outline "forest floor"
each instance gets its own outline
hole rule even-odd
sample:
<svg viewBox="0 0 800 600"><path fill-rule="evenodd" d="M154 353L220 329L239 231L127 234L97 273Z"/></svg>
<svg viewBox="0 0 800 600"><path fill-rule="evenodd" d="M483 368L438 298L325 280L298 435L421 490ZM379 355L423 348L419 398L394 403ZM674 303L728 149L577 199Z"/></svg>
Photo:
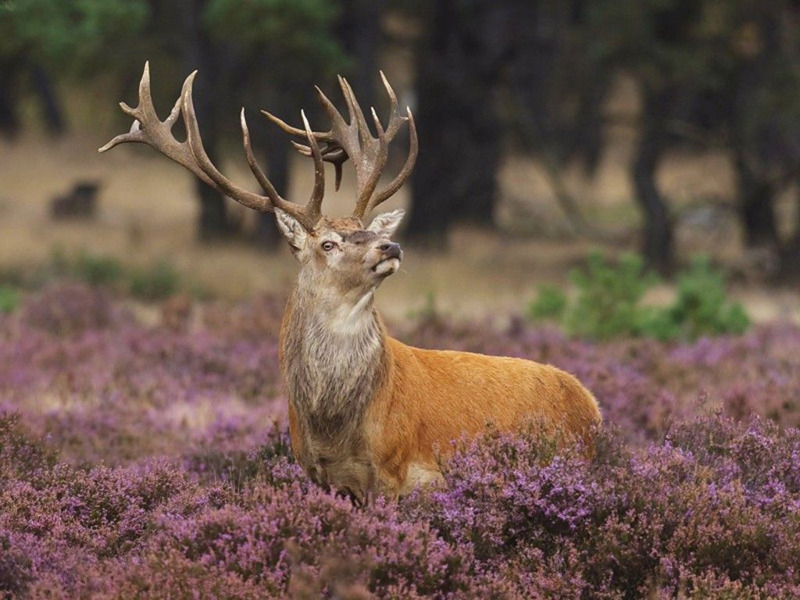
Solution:
<svg viewBox="0 0 800 600"><path fill-rule="evenodd" d="M238 299L259 292L286 292L297 269L287 249L268 253L243 240L200 245L196 239L192 176L147 148L123 147L102 155L95 150L106 141L100 134L51 139L35 133L0 144L0 272L32 270L52 260L55 251L71 257L83 252L116 259L125 266L140 267L167 260L194 286L218 298ZM566 285L569 269L580 264L591 249L600 247L610 254L636 249L638 218L625 168L631 144L619 143L608 152L596 174L590 178L575 170L564 175L564 181L591 223L612 235L613 241L599 242L574 235L540 167L533 161L513 157L506 160L501 173L502 198L497 216L504 233L462 229L453 232L449 252L438 253L408 248L401 272L387 281L378 295L379 308L390 318L399 319L433 308L452 317L502 316L523 311L542 283ZM756 321L800 317L800 297L796 290L765 287L747 263L730 206L733 179L723 156L673 156L658 177L676 209L679 256L684 261L697 252L707 253L734 274L732 292ZM99 212L92 221L53 221L49 215L50 200L69 191L78 180L100 183ZM333 215L347 214L355 183L347 169L341 191L326 196L326 212ZM307 198L312 184L310 167L299 159L294 162L290 199ZM232 147L224 169L245 186L252 181L245 162ZM656 302L670 300L672 287L665 283L652 294ZM389 209L407 204L407 195L402 191L385 205ZM241 219L254 219L242 211Z"/></svg>

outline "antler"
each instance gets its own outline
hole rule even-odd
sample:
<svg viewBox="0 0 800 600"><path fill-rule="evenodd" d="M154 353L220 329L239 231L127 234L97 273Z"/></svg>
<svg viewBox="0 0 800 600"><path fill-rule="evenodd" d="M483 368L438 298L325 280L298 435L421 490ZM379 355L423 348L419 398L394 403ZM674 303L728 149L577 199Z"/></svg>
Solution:
<svg viewBox="0 0 800 600"><path fill-rule="evenodd" d="M357 181L357 199L353 215L362 218L395 193L403 184L412 172L418 153L418 139L412 112L407 108L407 116L402 116L399 111L397 98L382 71L381 78L390 100L390 115L388 125L384 129L373 107L371 111L377 135L373 137L363 113L348 82L342 77L338 78L348 110L349 123L317 86L320 101L331 121L331 129L325 133L295 128L268 112L262 111L268 118L289 134L326 144L320 152L323 161L333 163L336 170L336 190L340 185L342 164L349 158L353 160ZM388 186L376 192L377 185L388 160L388 147L404 122L408 122L410 138L409 154L401 171ZM292 142L296 149L302 154L310 157L313 153L313 146Z"/></svg>
<svg viewBox="0 0 800 600"><path fill-rule="evenodd" d="M324 163L315 137L303 113L302 116L306 130L298 130L308 142L308 155L313 156L315 167L315 183L313 193L305 207L288 201L280 196L257 163L250 144L250 136L243 109L240 118L245 152L250 169L267 195L261 195L235 185L214 166L204 148L200 134L192 98L192 85L197 72L191 73L184 82L181 94L165 121L160 120L154 108L150 88L149 62L146 61L139 88L139 104L135 109L122 102L120 106L124 112L134 118L130 131L115 137L98 151L104 152L122 143L134 142L148 144L175 162L186 168L207 184L245 206L265 213L278 208L295 217L306 229L311 230L321 216L321 205L324 193ZM183 117L187 138L183 143L176 140L171 131L179 116Z"/></svg>

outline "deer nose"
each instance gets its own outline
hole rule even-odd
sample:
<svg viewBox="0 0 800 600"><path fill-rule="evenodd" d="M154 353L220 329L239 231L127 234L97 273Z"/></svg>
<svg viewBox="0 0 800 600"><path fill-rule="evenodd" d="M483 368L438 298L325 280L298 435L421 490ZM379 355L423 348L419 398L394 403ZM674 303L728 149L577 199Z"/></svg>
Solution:
<svg viewBox="0 0 800 600"><path fill-rule="evenodd" d="M379 245L378 248L387 258L395 258L402 259L402 251L400 246L398 243L390 242L386 242Z"/></svg>

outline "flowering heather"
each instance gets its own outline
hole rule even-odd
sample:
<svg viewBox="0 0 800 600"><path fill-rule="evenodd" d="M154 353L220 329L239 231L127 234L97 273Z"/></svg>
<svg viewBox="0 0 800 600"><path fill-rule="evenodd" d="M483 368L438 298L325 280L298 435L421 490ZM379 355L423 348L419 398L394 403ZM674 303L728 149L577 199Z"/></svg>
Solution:
<svg viewBox="0 0 800 600"><path fill-rule="evenodd" d="M639 340L594 344L568 339L555 330L530 329L519 322L504 332L479 324L456 325L436 319L418 323L401 337L414 344L519 356L552 363L578 375L596 394L607 419L590 460L580 448L560 452L534 429L514 436L491 431L481 440L457 440L459 452L445 467L445 484L396 501L375 499L365 508L311 484L291 456L277 360L277 330L282 302L266 297L236 306L196 305L183 327L144 326L119 301L88 287L49 288L9 315L0 315L0 597L185 598L371 598L673 598L800 598L800 338L799 328L784 324L758 328L746 335L667 344Z"/></svg>

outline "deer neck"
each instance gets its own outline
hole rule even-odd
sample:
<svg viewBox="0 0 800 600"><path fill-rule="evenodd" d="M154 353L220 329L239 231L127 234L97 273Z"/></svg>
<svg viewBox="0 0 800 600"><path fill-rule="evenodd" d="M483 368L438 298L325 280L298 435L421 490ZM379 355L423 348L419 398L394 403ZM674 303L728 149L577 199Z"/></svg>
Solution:
<svg viewBox="0 0 800 600"><path fill-rule="evenodd" d="M352 435L354 427L359 429L368 403L380 387L384 373L385 331L373 303L374 289L359 295L344 296L327 293L301 276L290 298L281 328L282 363L290 400L304 426L313 437L335 438L348 433Z"/></svg>

